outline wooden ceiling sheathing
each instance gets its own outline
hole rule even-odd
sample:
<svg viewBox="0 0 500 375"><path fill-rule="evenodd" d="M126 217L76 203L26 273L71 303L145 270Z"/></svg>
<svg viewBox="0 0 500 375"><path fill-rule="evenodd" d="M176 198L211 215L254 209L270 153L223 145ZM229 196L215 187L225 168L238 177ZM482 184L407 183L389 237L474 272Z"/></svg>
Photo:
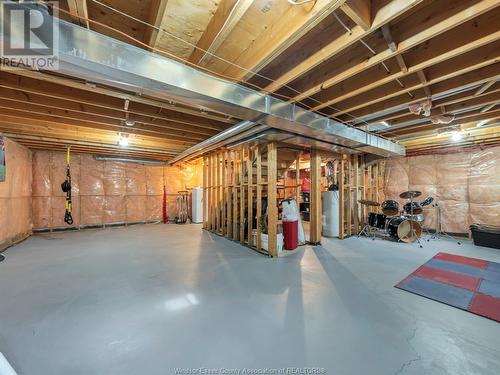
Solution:
<svg viewBox="0 0 500 375"><path fill-rule="evenodd" d="M500 2L496 0L315 0L302 5L293 5L283 0L62 0L61 9L78 13L130 36L146 44L135 43L125 36L100 25L61 13L62 17L94 30L149 50L155 48L252 87L257 88L357 127L373 122L386 121L390 126L380 134L397 140L412 150L448 147L452 142L449 137L437 134L444 128L453 126L464 128L464 145L500 141L497 128L469 131L479 121L497 120L500 106ZM52 130L63 140L85 141L86 136L98 145L102 135L103 148L115 154L121 150L111 150L110 142L116 144L117 133L124 131L131 134L135 146L175 153L215 134L236 123L238 119L180 104L161 101L37 72L0 72L0 131L11 131L14 118L22 124L22 134L49 138ZM409 113L407 106L430 97L434 97L432 115L456 116L452 124L432 124L430 119ZM122 125L126 116L135 121L135 127L124 129ZM31 138L31 145L38 147L45 141ZM158 32L137 20L149 23L163 30ZM130 101L128 110L123 109L126 98ZM89 145L88 150L95 150L96 144ZM113 11L98 1L118 10ZM37 126L45 124L42 132ZM129 14L133 19L117 12Z"/></svg>

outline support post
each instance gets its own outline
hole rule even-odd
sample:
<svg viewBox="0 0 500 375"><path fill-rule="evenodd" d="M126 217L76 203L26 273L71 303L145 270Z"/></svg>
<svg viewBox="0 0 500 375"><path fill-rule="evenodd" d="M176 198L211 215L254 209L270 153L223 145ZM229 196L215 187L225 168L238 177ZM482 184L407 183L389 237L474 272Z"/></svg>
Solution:
<svg viewBox="0 0 500 375"><path fill-rule="evenodd" d="M310 197L311 201L310 234L310 243L315 244L319 244L321 241L322 226L321 213L322 202L321 201L321 156L317 150L312 150L311 155L310 167L311 173L311 193Z"/></svg>
<svg viewBox="0 0 500 375"><path fill-rule="evenodd" d="M257 250L261 251L261 233L260 226L261 228L262 205L262 172L261 151L261 147L257 146L255 150L256 162L256 196L257 201L256 208L257 226L256 245Z"/></svg>
<svg viewBox="0 0 500 375"><path fill-rule="evenodd" d="M278 256L277 249L277 224L278 218L277 195L277 147L276 143L272 142L268 144L268 155L267 159L268 177L267 185L268 207L268 250L270 255L274 257Z"/></svg>
<svg viewBox="0 0 500 375"><path fill-rule="evenodd" d="M252 240L253 218L253 170L252 149L248 147L247 162L247 202L248 200L247 209L247 221L248 245L252 247Z"/></svg>
<svg viewBox="0 0 500 375"><path fill-rule="evenodd" d="M238 172L237 155L237 151L233 151L233 169L232 182L233 188L232 186L233 194L233 220L232 225L233 223L232 239L236 242L238 235L237 237L238 209L238 193L237 180Z"/></svg>

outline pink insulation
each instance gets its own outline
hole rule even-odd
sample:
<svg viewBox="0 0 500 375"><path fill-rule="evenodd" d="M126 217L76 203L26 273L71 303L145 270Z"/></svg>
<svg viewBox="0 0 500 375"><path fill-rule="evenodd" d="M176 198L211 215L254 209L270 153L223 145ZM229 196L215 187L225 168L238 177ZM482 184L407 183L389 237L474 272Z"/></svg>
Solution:
<svg viewBox="0 0 500 375"><path fill-rule="evenodd" d="M202 168L200 164L192 164L172 167L154 166L114 161L97 161L92 155L72 154L73 214L75 227L118 223L156 221L161 220L163 215L163 196L164 184L167 188L167 212L171 219L177 214L176 199L177 191L202 185ZM34 153L33 172L33 202L34 224L35 229L60 228L68 227L64 222L64 197L60 185L64 180L66 172L65 153L38 151Z"/></svg>
<svg viewBox="0 0 500 375"><path fill-rule="evenodd" d="M406 190L417 190L422 192L422 196L416 199L419 203L429 196L434 197L436 203L440 208L442 231L454 233L468 233L470 224L475 223L491 225L500 225L500 147L491 147L483 150L477 149L469 151L447 154L425 155L403 158L389 159L386 164L385 185L385 192L387 199L394 199L402 203L406 201L399 199L399 194ZM425 217L425 227L437 229L438 208L428 206L424 209Z"/></svg>
<svg viewBox="0 0 500 375"><path fill-rule="evenodd" d="M29 235L32 229L32 216L31 199L32 189L31 185L32 177L31 171L32 159L32 154L27 148L11 140L4 138L5 146L6 168L6 177L4 182L0 182L0 250Z"/></svg>

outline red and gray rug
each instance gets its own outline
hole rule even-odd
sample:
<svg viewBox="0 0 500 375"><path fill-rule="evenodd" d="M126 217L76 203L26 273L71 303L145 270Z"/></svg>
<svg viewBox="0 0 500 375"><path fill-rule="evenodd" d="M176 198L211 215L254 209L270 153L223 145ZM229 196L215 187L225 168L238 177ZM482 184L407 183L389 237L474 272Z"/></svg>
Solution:
<svg viewBox="0 0 500 375"><path fill-rule="evenodd" d="M500 322L500 263L445 253L440 252L395 286L397 288L438 301L491 319Z"/></svg>

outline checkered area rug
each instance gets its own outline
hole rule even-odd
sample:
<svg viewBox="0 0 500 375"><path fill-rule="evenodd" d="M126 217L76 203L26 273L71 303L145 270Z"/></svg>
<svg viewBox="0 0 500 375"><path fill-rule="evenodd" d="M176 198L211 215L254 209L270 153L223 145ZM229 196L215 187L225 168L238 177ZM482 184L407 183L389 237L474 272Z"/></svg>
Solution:
<svg viewBox="0 0 500 375"><path fill-rule="evenodd" d="M491 319L500 322L500 263L445 253L440 252L394 287L447 304Z"/></svg>

